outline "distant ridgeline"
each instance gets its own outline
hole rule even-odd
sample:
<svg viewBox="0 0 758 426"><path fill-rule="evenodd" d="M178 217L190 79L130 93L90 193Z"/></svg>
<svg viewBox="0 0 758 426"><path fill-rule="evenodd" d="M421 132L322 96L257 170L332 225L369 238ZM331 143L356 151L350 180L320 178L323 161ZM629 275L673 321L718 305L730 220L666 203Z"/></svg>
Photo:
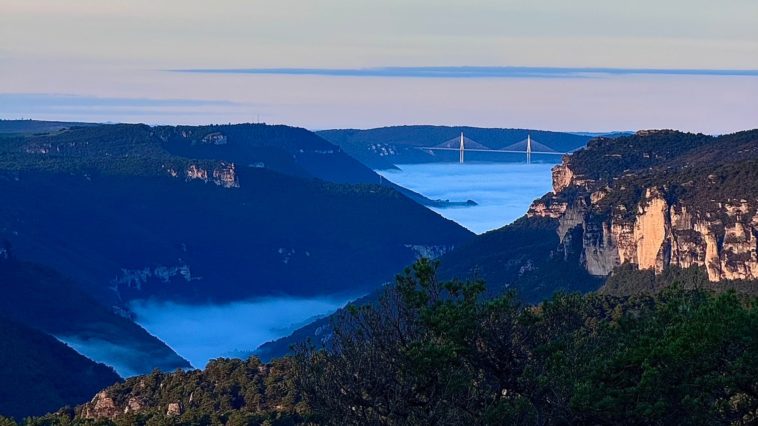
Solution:
<svg viewBox="0 0 758 426"><path fill-rule="evenodd" d="M604 288L605 293L623 295L660 290L661 284L651 272L661 273L674 269L696 268L701 271L691 281L716 290L731 288L743 292L758 294L758 183L758 129L717 137L663 130L642 132L616 139L597 138L553 169L554 191L535 201L526 215L512 224L476 237L441 259L440 275L445 278L479 277L487 282L489 291L496 294L515 289L523 301L537 303L558 291L592 291L598 289L610 274L612 278ZM326 317L296 331L291 336L263 345L258 353L265 358L286 354L291 344L309 338L321 343L329 339L330 319ZM628 279L629 268L646 272Z"/></svg>
<svg viewBox="0 0 758 426"><path fill-rule="evenodd" d="M78 127L91 126L96 126L97 124L89 123L50 121L42 121L25 119L19 120L8 120L0 119L0 137L11 135L12 136L37 134L60 131L74 126Z"/></svg>
<svg viewBox="0 0 758 426"><path fill-rule="evenodd" d="M69 128L49 134L0 138L0 177L2 181L4 202L0 208L0 236L11 242L18 258L47 264L67 274L98 299L112 303L150 297L189 302L222 301L275 294L307 296L362 291L387 280L426 249L447 250L472 237L470 232L409 200L390 186L378 186L379 176L312 132L284 126L250 125L192 127L155 127L119 124Z"/></svg>
<svg viewBox="0 0 758 426"><path fill-rule="evenodd" d="M12 250L13 258L0 267L0 314L71 343L103 344L103 352L124 355L120 367L129 374L188 367L187 362L131 321L128 302L147 298L183 303L227 302L274 295L307 296L364 293L391 279L396 272L424 253L444 253L472 238L471 232L414 202L342 150L306 130L282 126L254 125L155 127L122 124L81 126L29 121L0 121L0 255L5 256Z"/></svg>
<svg viewBox="0 0 758 426"><path fill-rule="evenodd" d="M568 133L521 129L432 126L417 125L415 126L395 126L365 130L347 129L324 130L315 132L320 136L344 149L347 153L373 169L389 169L398 164L458 161L458 153L423 149L438 146L449 140L459 137L462 132L467 140L466 148L473 147L493 150L492 152L472 152L466 154L467 160L501 162L525 161L525 156L513 153L497 153L495 150L503 150L518 144L530 136L547 149L556 152L571 152L586 145L591 136ZM534 160L556 162L560 161L560 156L552 155L540 157L536 156ZM524 148L517 150L525 152Z"/></svg>

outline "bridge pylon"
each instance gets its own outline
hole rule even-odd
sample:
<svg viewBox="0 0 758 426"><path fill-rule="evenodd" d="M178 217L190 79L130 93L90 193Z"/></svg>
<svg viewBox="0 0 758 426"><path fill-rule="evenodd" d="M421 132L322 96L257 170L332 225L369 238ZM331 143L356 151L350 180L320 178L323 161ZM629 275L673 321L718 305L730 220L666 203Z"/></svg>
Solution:
<svg viewBox="0 0 758 426"><path fill-rule="evenodd" d="M527 141L526 153L527 157L527 164L531 164L532 147L532 143L530 134L528 134Z"/></svg>
<svg viewBox="0 0 758 426"><path fill-rule="evenodd" d="M464 163L464 153L465 149L464 140L464 135L462 131L460 136L459 153L459 163L462 164Z"/></svg>

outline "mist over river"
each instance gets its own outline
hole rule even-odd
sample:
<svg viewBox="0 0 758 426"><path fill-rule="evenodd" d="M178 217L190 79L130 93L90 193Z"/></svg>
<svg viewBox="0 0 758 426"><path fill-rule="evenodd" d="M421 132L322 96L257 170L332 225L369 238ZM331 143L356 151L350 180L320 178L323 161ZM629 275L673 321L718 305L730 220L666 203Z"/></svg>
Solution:
<svg viewBox="0 0 758 426"><path fill-rule="evenodd" d="M440 199L454 201L465 201L470 199L478 203L478 206L432 209L441 215L458 223L478 234L504 226L525 214L531 202L552 189L551 169L555 163L463 163L433 163L429 164L398 164L399 170L382 170L376 171L384 177L400 185L420 193L432 199Z"/></svg>
<svg viewBox="0 0 758 426"><path fill-rule="evenodd" d="M307 324L319 316L332 313L349 301L345 298L324 297L310 299L283 297L275 297L216 305L187 305L168 302L136 302L131 304L132 311L136 314L138 323L152 334L161 339L196 368L204 368L209 360L222 357L245 357L263 343L289 334L296 329Z"/></svg>
<svg viewBox="0 0 758 426"><path fill-rule="evenodd" d="M184 305L167 302L138 302L131 305L139 324L165 342L181 356L189 360L194 367L201 368L212 358L245 356L263 343L286 335L318 316L330 314L346 303L348 298L334 298L325 296L307 299L284 297L235 302L221 305ZM532 201L551 190L551 164L499 163L438 163L428 164L399 165L400 170L379 171L384 177L434 199L448 199L452 201L475 200L478 206L433 209L443 216L455 221L477 233L501 227L524 215Z"/></svg>

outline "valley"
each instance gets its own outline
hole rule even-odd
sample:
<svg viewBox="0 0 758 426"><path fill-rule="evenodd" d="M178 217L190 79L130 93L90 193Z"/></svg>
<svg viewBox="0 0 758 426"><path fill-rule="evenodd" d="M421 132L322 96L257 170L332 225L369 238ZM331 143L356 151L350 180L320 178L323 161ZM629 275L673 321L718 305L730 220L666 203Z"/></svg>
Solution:
<svg viewBox="0 0 758 426"><path fill-rule="evenodd" d="M525 214L525 207L551 188L551 169L555 164L550 162L525 164L522 157L519 161L496 163L485 162L460 164L455 163L409 164L398 164L396 169L376 171L389 180L434 199L469 199L474 201L477 205L439 208L431 207L435 212L458 223L477 234L496 229L512 222Z"/></svg>
<svg viewBox="0 0 758 426"><path fill-rule="evenodd" d="M257 369L253 380L283 380L287 394L304 395L327 384L307 382L319 376L311 355L326 362L347 362L333 345L354 345L353 320L370 328L398 302L417 309L464 308L475 299L485 313L493 302L509 304L512 314L563 301L564 294L584 294L584 310L607 304L634 311L637 301L620 302L613 298L681 291L756 294L754 214L755 187L736 182L755 182L756 131L716 137L667 131L648 131L616 138L598 138L560 163L400 163L376 173L311 136L306 130L264 126L156 127L106 125L65 128L42 134L6 136L0 140L3 189L7 202L0 211L4 231L0 273L7 298L0 306L1 315L63 345L70 352L115 369L108 380L135 377L98 393L90 404L80 405L69 419L104 419L130 423L121 413L161 418L157 406L188 419L209 409L203 405L221 394L193 399L205 380L231 380L227 372ZM285 418L302 420L331 414L301 407L301 395L289 400L272 389L268 397L286 411ZM135 390L134 383L171 383L184 390L173 392ZM424 200L476 200L466 207L424 207ZM272 418L272 405L260 411L247 403L226 409ZM442 289L451 292L443 305L419 303ZM415 335L375 343L377 354ZM349 173L334 173L331 162L348 164ZM59 401L84 402L78 394L65 393ZM581 313L606 322L603 311ZM355 367L341 363L336 377ZM185 383L185 374L196 375L197 384ZM741 156L729 156L726 150L737 146ZM178 368L198 372L163 374ZM660 211L657 221L648 217L648 211ZM662 296L654 304L673 303Z"/></svg>
<svg viewBox="0 0 758 426"><path fill-rule="evenodd" d="M94 359L117 368L125 376L190 366L183 358L131 321L136 319L151 325L165 323L132 306L175 306L177 321L190 312L212 312L214 307L241 303L239 312L259 311L256 300L277 300L307 308L293 317L281 316L256 339L206 353L195 361L202 367L206 360L234 350L249 351L264 341L289 332L289 326L342 305L344 301L374 289L425 251L447 252L474 234L429 210L404 195L389 182L382 186L378 175L309 131L283 126L249 125L191 127L152 127L141 125L100 125L61 127L61 123L1 122L9 131L0 140L0 177L4 201L0 206L0 237L14 254L13 271L17 262L31 262L49 269L43 274L64 282L96 308L136 330L127 334L117 328L97 325L80 313L60 321L57 312L45 309L53 300L34 301L53 295L46 288L33 293L25 279L40 287L40 279L11 274L5 282L12 294L19 292L11 307L35 315L22 317L27 324L39 326ZM162 326L148 331L179 345ZM226 336L235 335L235 326L227 322ZM178 331L178 335L195 332L190 328ZM168 353L158 357L156 350L161 347ZM36 133L22 133L23 124ZM237 321L256 319L242 316ZM35 132L50 127L50 132Z"/></svg>
<svg viewBox="0 0 758 426"><path fill-rule="evenodd" d="M200 0L0 0L0 426L758 426L758 101L758 1L738 0L724 4L680 0L507 2L298 0L209 2Z"/></svg>
<svg viewBox="0 0 758 426"><path fill-rule="evenodd" d="M221 356L247 356L261 344L287 335L314 317L330 314L347 303L374 290L416 256L441 256L466 239L466 231L393 194L392 183L400 183L417 202L480 199L479 205L432 208L438 213L480 232L506 224L524 213L526 206L549 186L549 164L472 164L402 165L411 172L383 171L384 180L304 130L266 126L158 127L111 125L67 128L64 123L8 122L3 155L6 204L0 212L5 224L4 238L12 245L15 257L50 265L69 277L76 289L139 324L174 351L176 360L163 363L145 343L117 337L106 327L93 334L74 322L63 322L63 331L50 329L54 335L87 356L110 365L126 378L157 367L166 370L192 365L201 369L209 360ZM397 210L398 206L439 223L436 228L424 219L428 234L410 227L416 219ZM323 269L339 262L328 257L352 264L358 255L368 261L361 268ZM378 224L394 230L380 237L361 237L362 233L375 231ZM335 228L360 245L333 240ZM373 180L381 184L366 191L354 184ZM374 251L366 245L373 238L386 250ZM247 332L239 332L239 323L257 324ZM379 205L392 215L368 211ZM36 310L39 320L51 320L44 311ZM416 239L387 240L406 233ZM16 306L28 306L28 300L18 298ZM321 181L305 181L305 176L318 176ZM517 191L517 181L531 184ZM447 179L429 179L431 173ZM442 228L451 236L440 238ZM37 133L23 133L24 126ZM344 284L333 281L338 275Z"/></svg>

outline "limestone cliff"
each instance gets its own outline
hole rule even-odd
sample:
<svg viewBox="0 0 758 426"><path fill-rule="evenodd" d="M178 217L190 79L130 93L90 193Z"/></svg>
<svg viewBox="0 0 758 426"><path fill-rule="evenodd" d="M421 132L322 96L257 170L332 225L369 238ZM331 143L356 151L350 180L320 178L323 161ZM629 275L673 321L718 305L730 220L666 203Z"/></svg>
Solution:
<svg viewBox="0 0 758 426"><path fill-rule="evenodd" d="M235 163L220 161L215 166L209 167L200 164L192 163L188 164L183 174L187 181L198 180L205 182L212 182L217 185L226 188L239 188L240 186ZM173 177L177 177L181 174L176 168L163 165L167 174Z"/></svg>
<svg viewBox="0 0 758 426"><path fill-rule="evenodd" d="M713 154L714 161L700 161L700 156L722 148L716 138L690 141L690 145L675 145L676 149L662 143L649 145L647 139L664 137L673 146L681 136L693 136L672 132L647 131L618 141L601 141L591 145L578 155L567 157L553 169L553 192L534 202L528 212L528 217L546 217L559 221L557 231L563 253L578 252L580 261L588 272L597 276L607 275L617 266L627 263L659 272L668 266L683 267L698 266L706 268L710 281L758 278L758 197L752 175L757 173L755 159L758 146L756 135L742 141L742 155L734 156ZM630 158L624 158L623 148L628 148Z"/></svg>

